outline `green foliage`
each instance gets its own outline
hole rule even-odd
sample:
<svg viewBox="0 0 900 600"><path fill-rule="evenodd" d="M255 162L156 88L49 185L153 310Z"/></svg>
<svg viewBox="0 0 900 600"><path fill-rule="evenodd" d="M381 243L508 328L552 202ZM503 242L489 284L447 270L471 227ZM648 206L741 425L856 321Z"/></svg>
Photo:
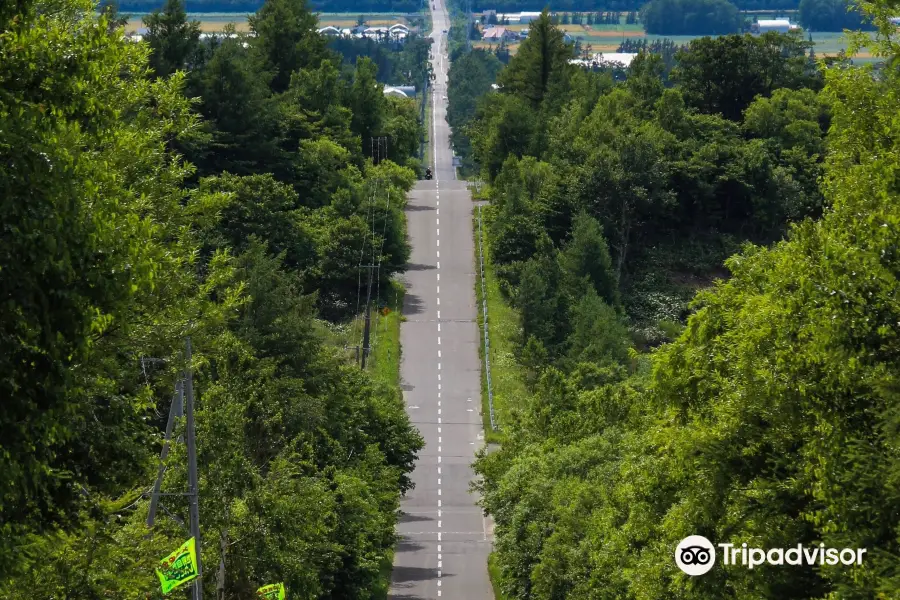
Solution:
<svg viewBox="0 0 900 600"><path fill-rule="evenodd" d="M808 55L811 45L798 34L783 34L768 32L760 36L745 34L693 40L677 57L678 65L672 73L673 79L678 82L687 103L708 114L720 114L729 120L740 121L743 112L758 95L771 95L774 90L781 88L797 89L806 88L816 90L821 87L821 76L815 69Z"/></svg>
<svg viewBox="0 0 900 600"><path fill-rule="evenodd" d="M562 31L551 23L548 11L545 9L539 18L530 24L528 37L520 46L516 55L498 77L498 82L504 94L509 94L527 100L534 107L540 105L546 96L555 97L562 93L568 80L567 75L572 68L567 61L575 56L572 46L565 43Z"/></svg>
<svg viewBox="0 0 900 600"><path fill-rule="evenodd" d="M271 85L275 92L285 91L290 83L292 73L301 69L316 68L326 55L326 40L317 33L318 22L316 16L309 8L306 0L266 0L258 11L249 18L250 29L256 35L253 39L253 49L275 73Z"/></svg>
<svg viewBox="0 0 900 600"><path fill-rule="evenodd" d="M353 115L351 126L353 133L360 137L364 151L371 146L372 139L380 128L385 100L383 93L383 87L376 82L376 67L369 57L361 57L357 61L353 82L351 108Z"/></svg>
<svg viewBox="0 0 900 600"><path fill-rule="evenodd" d="M447 120L452 129L451 138L455 151L462 159L464 166L469 169L473 168L471 142L466 129L476 114L477 100L491 90L502 64L492 53L476 49L461 56L452 62L448 77L447 97L448 95Z"/></svg>
<svg viewBox="0 0 900 600"><path fill-rule="evenodd" d="M717 35L737 33L742 29L743 21L737 7L727 0L652 0L640 8L640 20L648 33L659 35Z"/></svg>
<svg viewBox="0 0 900 600"><path fill-rule="evenodd" d="M125 40L108 10L98 17L90 0L45 0L12 16L0 10L0 151L2 155L0 213L7 234L0 241L0 285L5 301L0 316L0 394L3 398L0 504L0 594L3 598L58 597L143 599L159 593L153 565L186 538L184 497L165 496L152 531L144 524L174 384L185 365L181 348L189 335L193 348L205 596L221 584L227 597L249 597L262 582L283 581L304 598L374 598L391 548L399 494L410 489L409 473L423 441L408 421L397 386L347 363L322 317L347 318L360 291L359 263L378 263L381 289L408 259L403 202L416 177L412 171L387 160L376 166L366 161L351 128L360 99L315 32L316 19L302 3L273 0L253 19L257 38L240 37L199 45L178 1L152 16L149 45ZM417 148L418 120L408 104L390 101L368 106L366 118L394 141L390 157L404 164ZM184 490L185 445L173 441L162 491Z"/></svg>
<svg viewBox="0 0 900 600"><path fill-rule="evenodd" d="M685 110L680 89L664 91L653 106L616 89L599 102L588 117L576 109L561 112L559 126L580 122L587 139L609 147L600 166L629 159L630 146L615 146L615 138L637 132L657 141L661 162L678 156L661 185L673 193L673 202L654 206L643 216L659 227L658 213L675 220L681 212L700 219L729 191L723 214L712 217L719 231L700 227L678 242L678 227L668 229L672 238L639 248L639 262L623 281L627 312L635 276L657 275L656 288L640 288L640 299L651 305L650 289L700 286L686 323L662 313L653 321L669 342L648 355L629 348L622 318L591 289L572 307L566 357L543 356L539 339L559 324L548 308L553 271L545 249L524 268L518 293L528 295L532 317L544 313L548 321L530 323L535 334L521 354L535 393L508 426L502 449L480 455L475 466L484 508L495 518L494 579L507 597L533 600L607 598L695 600L710 598L894 598L900 591L896 570L898 544L896 431L900 308L896 296L900 274L900 206L896 191L898 83L896 71L827 69L822 92L790 84L747 101L741 123ZM862 566L743 568L717 566L702 578L686 577L671 559L677 543L689 534L702 534L715 542L779 549L798 545L867 549ZM747 244L726 262L730 277L709 287L710 266L736 242L721 232L742 202L766 243ZM575 136L567 153L545 152L566 187L569 165L590 150ZM896 42L886 36L870 45L881 56L896 57ZM895 4L872 6L886 35ZM494 180L498 200L512 187L505 168ZM821 197L824 210L798 203L798 190ZM686 193L708 208L684 213ZM544 198L527 214L539 221ZM574 228L587 229L581 216Z"/></svg>
<svg viewBox="0 0 900 600"><path fill-rule="evenodd" d="M168 76L177 70L182 70L189 66L189 61L198 50L200 31L200 21L187 21L184 0L167 0L161 10L156 10L142 19L147 31L145 38L152 51L150 65L156 75L160 77Z"/></svg>
<svg viewBox="0 0 900 600"><path fill-rule="evenodd" d="M591 290L608 305L615 306L620 304L618 282L614 273L609 251L598 222L590 216L581 215L573 221L572 237L561 254L563 268L569 280L568 286L573 297L578 297Z"/></svg>
<svg viewBox="0 0 900 600"><path fill-rule="evenodd" d="M851 5L845 0L800 0L798 18L805 29L812 31L828 31L841 32L845 30L872 30L876 28L863 15L860 11L858 5Z"/></svg>

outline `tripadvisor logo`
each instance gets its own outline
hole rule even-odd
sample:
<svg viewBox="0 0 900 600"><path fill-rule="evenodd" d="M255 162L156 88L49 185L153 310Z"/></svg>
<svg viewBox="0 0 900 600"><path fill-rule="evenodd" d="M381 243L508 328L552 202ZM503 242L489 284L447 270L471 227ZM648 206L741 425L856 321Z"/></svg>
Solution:
<svg viewBox="0 0 900 600"><path fill-rule="evenodd" d="M713 566L716 560L715 551L712 543L706 537L695 535L687 537L681 541L676 549L675 556L676 563L681 570L687 574L693 576L698 576L707 573Z"/></svg>
<svg viewBox="0 0 900 600"><path fill-rule="evenodd" d="M721 550L722 564L726 566L738 565L751 569L761 565L825 565L834 566L839 564L848 565L861 565L866 549L836 548L826 548L823 543L816 546L804 546L800 544L789 549L775 548L767 550L749 547L745 542L739 546L729 543L722 543L715 545ZM712 542L702 536L692 535L682 540L678 545L675 552L675 560L678 567L688 575L697 576L707 573L716 563L716 551Z"/></svg>

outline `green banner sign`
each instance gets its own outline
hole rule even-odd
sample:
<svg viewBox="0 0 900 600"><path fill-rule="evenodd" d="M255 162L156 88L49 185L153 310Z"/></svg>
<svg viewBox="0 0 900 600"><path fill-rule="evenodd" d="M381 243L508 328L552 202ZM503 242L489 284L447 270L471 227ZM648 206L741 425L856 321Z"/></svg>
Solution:
<svg viewBox="0 0 900 600"><path fill-rule="evenodd" d="M286 600L286 595L285 588L283 583L277 583L263 586L257 590L258 597L264 600Z"/></svg>
<svg viewBox="0 0 900 600"><path fill-rule="evenodd" d="M174 552L160 561L160 566L156 571L161 583L163 594L167 594L176 588L195 579L198 575L195 540L193 536Z"/></svg>

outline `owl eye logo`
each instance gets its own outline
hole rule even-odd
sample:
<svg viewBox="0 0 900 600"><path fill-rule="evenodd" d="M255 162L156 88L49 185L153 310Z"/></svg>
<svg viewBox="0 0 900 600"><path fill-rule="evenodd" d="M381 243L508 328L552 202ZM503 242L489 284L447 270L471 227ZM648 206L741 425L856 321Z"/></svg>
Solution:
<svg viewBox="0 0 900 600"><path fill-rule="evenodd" d="M713 545L708 539L702 536L692 535L682 540L678 545L675 551L675 561L677 566L685 573L692 576L697 576L705 574L714 566L715 560L715 553Z"/></svg>
<svg viewBox="0 0 900 600"><path fill-rule="evenodd" d="M690 546L681 549L681 562L687 565L706 565L710 560L712 555L710 549L700 546Z"/></svg>

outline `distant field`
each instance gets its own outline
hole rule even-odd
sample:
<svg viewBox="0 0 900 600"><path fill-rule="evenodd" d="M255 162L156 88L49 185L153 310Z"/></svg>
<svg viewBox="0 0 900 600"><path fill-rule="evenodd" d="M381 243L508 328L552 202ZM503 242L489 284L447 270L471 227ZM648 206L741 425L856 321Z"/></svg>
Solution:
<svg viewBox="0 0 900 600"><path fill-rule="evenodd" d="M681 45L703 36L663 36L647 34L640 24L625 24L623 15L621 25L560 25L558 26L584 45L590 45L593 52L614 52L625 38L632 38L645 39L649 42L654 40L668 38ZM847 47L843 33L835 32L812 33L812 39L815 44L815 52L819 55L834 55ZM529 24L513 24L504 27L516 31L528 28ZM864 61L871 60L871 55L866 52L861 52L857 57ZM475 42L476 47L487 48L492 45L481 42ZM518 43L512 43L510 47L510 53L515 54ZM764 13L762 16L771 16Z"/></svg>
<svg viewBox="0 0 900 600"><path fill-rule="evenodd" d="M237 31L244 32L249 31L249 26L247 21L248 13L188 13L188 19L200 21L201 31L208 33L221 32L227 24L233 23ZM408 23L407 14L373 13L361 13L367 25L372 26L387 26L399 23ZM359 14L335 13L319 13L319 19L322 26L352 27L356 25ZM126 31L135 31L143 26L142 19L147 13L127 13L130 17L126 27Z"/></svg>

